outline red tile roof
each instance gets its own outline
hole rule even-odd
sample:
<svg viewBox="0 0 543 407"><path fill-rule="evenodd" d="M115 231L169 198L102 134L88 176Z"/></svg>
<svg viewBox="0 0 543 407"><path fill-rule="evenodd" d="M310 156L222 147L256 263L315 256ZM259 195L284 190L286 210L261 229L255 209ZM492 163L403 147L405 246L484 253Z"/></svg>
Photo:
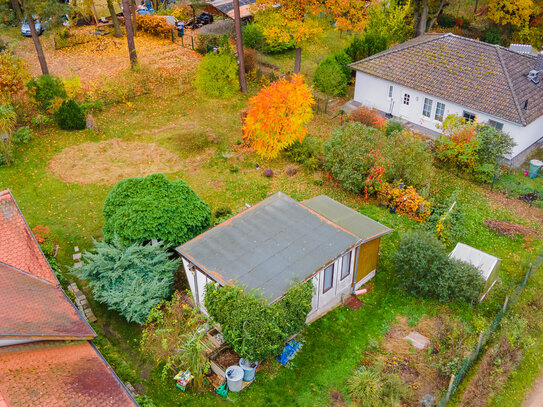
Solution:
<svg viewBox="0 0 543 407"><path fill-rule="evenodd" d="M64 341L47 341L14 346L0 347L0 407L3 399L8 406L44 407L132 407L137 405L96 349L87 341L68 342Z"/></svg>
<svg viewBox="0 0 543 407"><path fill-rule="evenodd" d="M0 192L0 235L2 238L0 244L0 261L23 271L50 282L58 285L58 281L53 273L31 231L10 192L6 190Z"/></svg>
<svg viewBox="0 0 543 407"><path fill-rule="evenodd" d="M59 287L39 279L32 275L0 263L0 339L31 338L68 339L90 339L95 337L95 333L79 314L73 304L65 295Z"/></svg>

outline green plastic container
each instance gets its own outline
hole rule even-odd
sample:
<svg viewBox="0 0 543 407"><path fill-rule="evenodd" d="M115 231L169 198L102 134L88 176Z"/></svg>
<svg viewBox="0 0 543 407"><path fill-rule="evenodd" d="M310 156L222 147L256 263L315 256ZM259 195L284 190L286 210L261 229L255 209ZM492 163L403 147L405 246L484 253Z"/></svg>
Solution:
<svg viewBox="0 0 543 407"><path fill-rule="evenodd" d="M538 175L538 173L543 166L543 162L539 160L531 160L530 162L529 169L529 173L528 175L530 179L535 179Z"/></svg>

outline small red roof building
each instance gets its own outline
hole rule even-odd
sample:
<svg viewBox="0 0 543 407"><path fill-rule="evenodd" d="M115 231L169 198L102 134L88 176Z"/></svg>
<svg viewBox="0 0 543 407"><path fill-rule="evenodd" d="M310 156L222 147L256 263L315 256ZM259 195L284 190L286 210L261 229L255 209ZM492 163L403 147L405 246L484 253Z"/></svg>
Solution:
<svg viewBox="0 0 543 407"><path fill-rule="evenodd" d="M58 281L10 192L0 190L0 407L24 406L35 407L63 406L100 407L112 406L119 407L132 407L138 405L110 366L90 341L96 334L62 290Z"/></svg>

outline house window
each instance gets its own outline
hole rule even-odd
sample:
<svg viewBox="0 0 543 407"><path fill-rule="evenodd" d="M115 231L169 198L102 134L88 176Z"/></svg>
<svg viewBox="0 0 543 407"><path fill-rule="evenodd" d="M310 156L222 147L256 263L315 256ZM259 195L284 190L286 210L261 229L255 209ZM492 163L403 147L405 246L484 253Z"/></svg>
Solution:
<svg viewBox="0 0 543 407"><path fill-rule="evenodd" d="M435 119L436 121L443 122L444 116L445 106L446 105L440 102L437 102L436 106Z"/></svg>
<svg viewBox="0 0 543 407"><path fill-rule="evenodd" d="M406 93L405 92L403 99L403 104L408 105L409 105L410 101L410 95Z"/></svg>
<svg viewBox="0 0 543 407"><path fill-rule="evenodd" d="M427 98L425 98L424 101L424 103L422 115L429 118L431 117L431 114L433 102L431 99Z"/></svg>
<svg viewBox="0 0 543 407"><path fill-rule="evenodd" d="M463 113L463 117L465 118L467 122L471 122L475 120L477 114L466 111L463 112Z"/></svg>
<svg viewBox="0 0 543 407"><path fill-rule="evenodd" d="M334 268L334 264L331 264L331 265L325 268L324 272L323 289L323 293L327 292L328 291L332 288L333 284Z"/></svg>
<svg viewBox="0 0 543 407"><path fill-rule="evenodd" d="M391 98L392 98L393 94L393 86L391 85L389 85L388 92L388 97Z"/></svg>
<svg viewBox="0 0 543 407"><path fill-rule="evenodd" d="M489 125L495 128L500 131L504 130L503 129L504 124L500 122L495 121L490 119L488 122Z"/></svg>
<svg viewBox="0 0 543 407"><path fill-rule="evenodd" d="M342 280L349 276L350 272L351 258L351 252L346 253L342 258L342 262L341 279Z"/></svg>

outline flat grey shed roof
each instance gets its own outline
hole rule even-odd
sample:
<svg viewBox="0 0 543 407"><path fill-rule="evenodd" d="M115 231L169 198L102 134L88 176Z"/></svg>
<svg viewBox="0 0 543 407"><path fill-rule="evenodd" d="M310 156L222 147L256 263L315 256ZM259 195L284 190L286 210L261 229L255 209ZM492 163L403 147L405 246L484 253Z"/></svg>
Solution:
<svg viewBox="0 0 543 407"><path fill-rule="evenodd" d="M302 204L343 228L359 237L363 243L375 239L391 232L392 230L378 222L344 205L325 195L322 195L302 202Z"/></svg>
<svg viewBox="0 0 543 407"><path fill-rule="evenodd" d="M257 289L272 302L281 297L295 280L304 281L345 252L361 242L360 237L281 192L277 192L259 203L211 229L177 248L178 252L214 280L222 284L235 284L245 285L249 290ZM365 219L363 215L357 214Z"/></svg>

